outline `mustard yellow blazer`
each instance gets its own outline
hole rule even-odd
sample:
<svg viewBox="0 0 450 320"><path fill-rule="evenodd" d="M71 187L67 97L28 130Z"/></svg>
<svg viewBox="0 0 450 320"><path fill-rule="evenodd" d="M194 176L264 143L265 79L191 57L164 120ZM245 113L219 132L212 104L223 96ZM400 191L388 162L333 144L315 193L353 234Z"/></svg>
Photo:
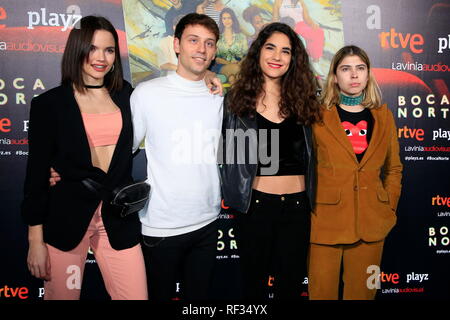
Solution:
<svg viewBox="0 0 450 320"><path fill-rule="evenodd" d="M401 191L402 165L399 155L399 145L397 137L397 130L392 113L385 104L378 108L370 110L374 120L374 124L371 139L362 160L358 162L351 144L341 124L336 107L323 111L323 123L313 125L314 145L317 162L317 195L311 219L311 243L332 245L337 244L349 244L361 240L369 242L383 240L396 223L396 210Z"/></svg>

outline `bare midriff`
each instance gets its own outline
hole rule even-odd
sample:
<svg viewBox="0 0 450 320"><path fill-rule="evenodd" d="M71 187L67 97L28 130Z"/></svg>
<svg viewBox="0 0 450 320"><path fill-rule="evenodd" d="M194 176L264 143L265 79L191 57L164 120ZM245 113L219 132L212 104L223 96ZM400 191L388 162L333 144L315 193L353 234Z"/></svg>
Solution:
<svg viewBox="0 0 450 320"><path fill-rule="evenodd" d="M253 185L253 189L266 193L277 194L287 194L296 193L300 192L305 191L305 175L288 175L286 176L256 176Z"/></svg>

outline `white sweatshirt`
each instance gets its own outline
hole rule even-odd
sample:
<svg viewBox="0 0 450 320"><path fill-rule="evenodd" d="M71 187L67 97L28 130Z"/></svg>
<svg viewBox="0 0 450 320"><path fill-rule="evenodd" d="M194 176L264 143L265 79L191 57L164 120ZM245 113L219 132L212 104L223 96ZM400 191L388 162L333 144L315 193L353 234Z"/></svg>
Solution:
<svg viewBox="0 0 450 320"><path fill-rule="evenodd" d="M161 237L178 235L197 230L215 220L219 214L221 197L219 176L216 159L223 113L222 108L223 97L210 94L203 80L193 81L183 78L175 72L163 77L154 79L138 84L131 97L131 105L134 134L134 152L138 148L144 138L147 161L147 180L152 187L148 204L140 213L143 235Z"/></svg>

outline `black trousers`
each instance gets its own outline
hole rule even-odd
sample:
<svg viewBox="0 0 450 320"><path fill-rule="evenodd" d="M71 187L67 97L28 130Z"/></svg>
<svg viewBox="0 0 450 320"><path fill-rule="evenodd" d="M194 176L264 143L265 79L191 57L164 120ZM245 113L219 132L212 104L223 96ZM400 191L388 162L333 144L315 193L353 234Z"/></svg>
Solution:
<svg viewBox="0 0 450 320"><path fill-rule="evenodd" d="M252 202L248 213L236 215L236 234L243 280L243 295L246 300L267 300L271 291L273 298L286 300L301 299L302 283L307 275L307 259L310 231L310 205L305 192L279 195L264 193L253 189Z"/></svg>
<svg viewBox="0 0 450 320"><path fill-rule="evenodd" d="M207 300L212 279L216 258L218 232L217 219L215 221L198 230L180 235L168 237L155 237L143 236L142 247L145 261L148 285L149 300L160 301L168 301L176 297L185 300ZM176 284L180 280L180 295L177 291Z"/></svg>

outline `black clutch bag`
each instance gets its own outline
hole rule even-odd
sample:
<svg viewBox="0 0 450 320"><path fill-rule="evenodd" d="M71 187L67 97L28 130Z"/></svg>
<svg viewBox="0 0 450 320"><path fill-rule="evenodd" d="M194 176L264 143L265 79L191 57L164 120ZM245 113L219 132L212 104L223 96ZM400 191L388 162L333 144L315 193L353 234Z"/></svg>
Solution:
<svg viewBox="0 0 450 320"><path fill-rule="evenodd" d="M140 182L135 182L131 184L119 187L115 189L111 192L106 190L101 184L89 178L82 180L82 182L88 189L103 198L106 193L111 200L110 204L117 208L121 217L125 217L142 209L146 204L148 200L151 188L149 184L144 181Z"/></svg>
<svg viewBox="0 0 450 320"><path fill-rule="evenodd" d="M144 182L137 182L114 190L112 199L111 204L120 208L120 216L125 217L140 210L145 206L147 202L149 197L149 193L151 188L149 184L143 181Z"/></svg>

